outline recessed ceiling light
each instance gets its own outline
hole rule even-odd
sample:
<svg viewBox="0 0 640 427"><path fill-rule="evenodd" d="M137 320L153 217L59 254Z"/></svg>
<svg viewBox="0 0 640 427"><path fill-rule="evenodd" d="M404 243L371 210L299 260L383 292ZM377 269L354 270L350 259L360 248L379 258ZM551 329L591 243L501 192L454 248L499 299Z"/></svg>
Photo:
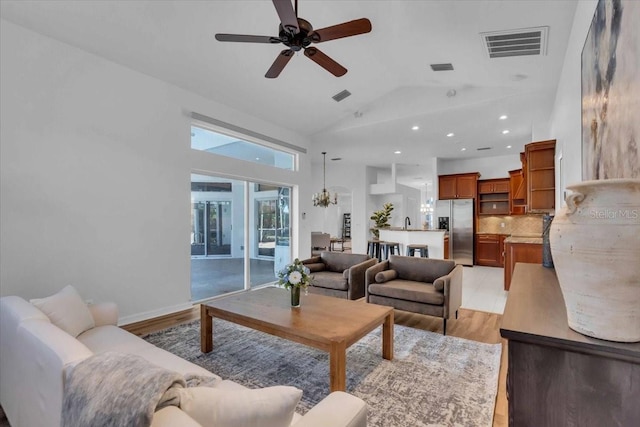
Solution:
<svg viewBox="0 0 640 427"><path fill-rule="evenodd" d="M466 151L466 148L462 148L461 151Z"/></svg>
<svg viewBox="0 0 640 427"><path fill-rule="evenodd" d="M415 130L419 130L419 126L415 125L412 127L412 130L417 131Z"/></svg>
<svg viewBox="0 0 640 427"><path fill-rule="evenodd" d="M501 115L499 118L500 120L504 120L508 118L509 117L505 115Z"/></svg>
<svg viewBox="0 0 640 427"><path fill-rule="evenodd" d="M394 151L394 154L401 154L401 151Z"/></svg>
<svg viewBox="0 0 640 427"><path fill-rule="evenodd" d="M513 146L509 145L505 147L508 149L513 148L511 147Z"/></svg>
<svg viewBox="0 0 640 427"><path fill-rule="evenodd" d="M258 161L261 159L258 157L257 157L254 159Z"/></svg>
<svg viewBox="0 0 640 427"><path fill-rule="evenodd" d="M507 134L511 131L507 130L504 130L503 129L502 134Z"/></svg>
<svg viewBox="0 0 640 427"><path fill-rule="evenodd" d="M449 133L445 136L449 137L453 137L454 135L454 133Z"/></svg>

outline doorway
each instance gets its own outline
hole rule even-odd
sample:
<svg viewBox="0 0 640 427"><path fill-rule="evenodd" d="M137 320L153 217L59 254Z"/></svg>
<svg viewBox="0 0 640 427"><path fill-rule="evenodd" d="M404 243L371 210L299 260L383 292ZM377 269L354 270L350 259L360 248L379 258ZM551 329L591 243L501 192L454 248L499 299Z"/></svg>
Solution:
<svg viewBox="0 0 640 427"><path fill-rule="evenodd" d="M224 201L208 200L192 203L191 228L191 255L200 255L204 256L221 255L231 255L231 201Z"/></svg>

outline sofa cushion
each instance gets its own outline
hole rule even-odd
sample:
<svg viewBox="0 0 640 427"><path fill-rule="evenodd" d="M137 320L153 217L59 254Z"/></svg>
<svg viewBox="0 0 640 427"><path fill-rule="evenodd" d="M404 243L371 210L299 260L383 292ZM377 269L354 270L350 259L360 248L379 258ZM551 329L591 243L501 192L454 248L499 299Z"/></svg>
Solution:
<svg viewBox="0 0 640 427"><path fill-rule="evenodd" d="M305 265L309 270L311 273L315 272L324 271L326 267L324 263L320 262L321 263L315 263L305 264Z"/></svg>
<svg viewBox="0 0 640 427"><path fill-rule="evenodd" d="M424 258L400 256L393 255L389 257L389 269L395 269L398 273L398 278L406 280L421 282L432 283L438 278L449 274L455 267L455 262L451 260L445 260Z"/></svg>
<svg viewBox="0 0 640 427"><path fill-rule="evenodd" d="M94 328L85 332L78 336L78 340L95 353L100 353L111 351L137 355L142 357L154 364L167 369L175 371L187 377L194 375L209 377L220 380L218 376L201 367L196 365L169 352L161 349L138 337L118 327L109 325Z"/></svg>
<svg viewBox="0 0 640 427"><path fill-rule="evenodd" d="M166 406L154 413L150 427L172 427L176 426L185 427L201 427L201 425L179 408L176 406Z"/></svg>
<svg viewBox="0 0 640 427"><path fill-rule="evenodd" d="M314 273L311 284L314 286L319 287L331 289L341 290L345 291L348 290L348 281L343 276L342 272L338 273L326 271Z"/></svg>
<svg viewBox="0 0 640 427"><path fill-rule="evenodd" d="M255 426L268 427L278 427L289 426L293 418L295 409L302 395L302 390L289 386L275 386L261 389L249 389L237 391L223 391L216 388L202 387L183 388L179 390L180 398L180 408L204 427L251 427Z"/></svg>
<svg viewBox="0 0 640 427"><path fill-rule="evenodd" d="M436 290L433 285L428 283L397 279L382 284L378 283L370 284L368 290L369 294L377 295L386 297L435 305L444 305L444 294Z"/></svg>
<svg viewBox="0 0 640 427"><path fill-rule="evenodd" d="M388 281L393 280L397 278L397 272L394 270L383 270L385 271L378 272L375 277L375 281L378 283L384 283Z"/></svg>
<svg viewBox="0 0 640 427"><path fill-rule="evenodd" d="M342 274L344 270L369 259L369 256L365 254L353 254L337 252L322 252L321 255L323 261L326 265L328 270L334 272L338 272Z"/></svg>
<svg viewBox="0 0 640 427"><path fill-rule="evenodd" d="M31 303L45 314L53 324L73 336L76 337L83 332L92 328L96 325L89 309L76 290L73 286L69 285L57 293L45 298L29 300Z"/></svg>

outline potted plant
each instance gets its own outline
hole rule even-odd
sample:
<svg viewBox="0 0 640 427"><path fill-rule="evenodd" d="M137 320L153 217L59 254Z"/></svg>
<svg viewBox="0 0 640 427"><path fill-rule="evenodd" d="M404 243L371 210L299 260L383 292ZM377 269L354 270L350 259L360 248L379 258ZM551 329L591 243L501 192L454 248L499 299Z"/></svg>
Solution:
<svg viewBox="0 0 640 427"><path fill-rule="evenodd" d="M383 228L390 227L389 221L391 217L391 213L394 208L392 203L385 203L382 209L374 212L370 218L375 224L374 228L370 229L375 238L375 239L379 239L379 229Z"/></svg>

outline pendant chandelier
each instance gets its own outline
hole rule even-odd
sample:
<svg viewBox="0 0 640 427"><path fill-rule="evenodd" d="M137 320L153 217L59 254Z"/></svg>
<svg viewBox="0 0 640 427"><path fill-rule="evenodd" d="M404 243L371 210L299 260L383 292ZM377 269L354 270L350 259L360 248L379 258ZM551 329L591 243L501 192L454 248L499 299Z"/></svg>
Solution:
<svg viewBox="0 0 640 427"><path fill-rule="evenodd" d="M314 206L327 207L331 204L337 204L337 194L334 194L332 198L330 193L326 189L326 152L322 152L323 156L323 188L322 192L313 194L313 198L312 198Z"/></svg>

